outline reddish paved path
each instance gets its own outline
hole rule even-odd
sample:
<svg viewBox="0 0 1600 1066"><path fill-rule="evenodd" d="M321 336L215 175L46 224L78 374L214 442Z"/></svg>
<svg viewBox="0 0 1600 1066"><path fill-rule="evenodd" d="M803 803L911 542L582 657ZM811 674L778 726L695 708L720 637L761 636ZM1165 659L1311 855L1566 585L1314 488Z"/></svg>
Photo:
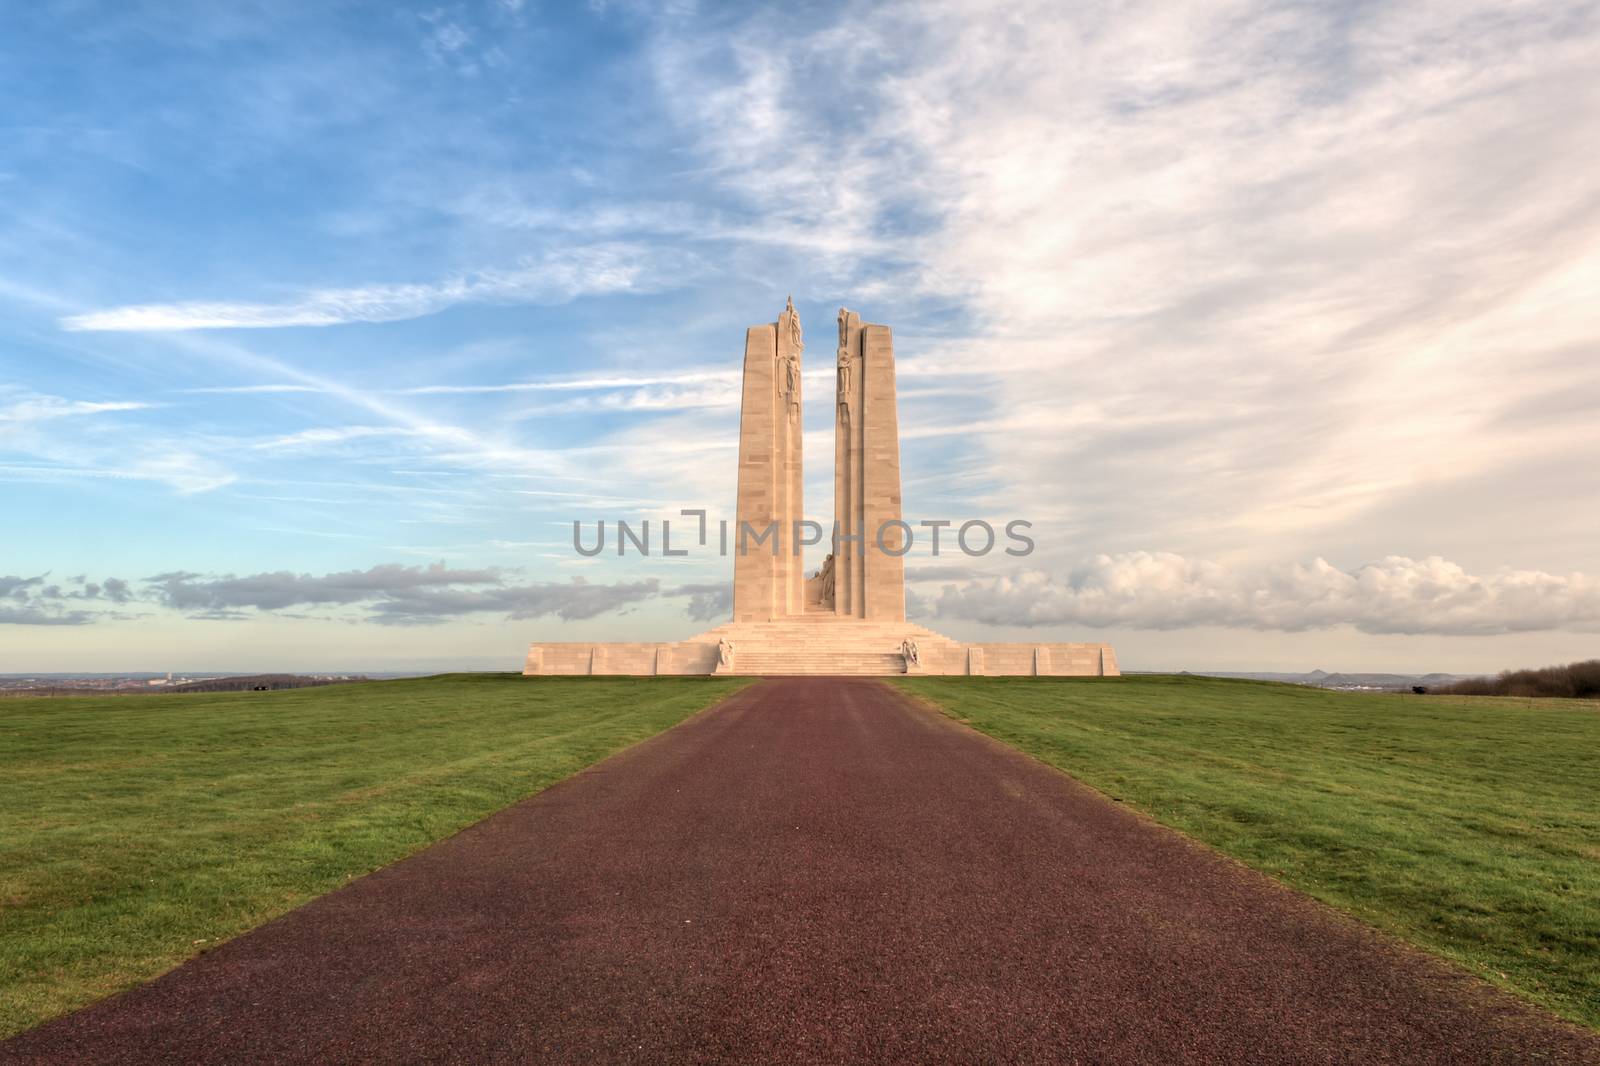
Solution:
<svg viewBox="0 0 1600 1066"><path fill-rule="evenodd" d="M0 1045L0 1062L691 1061L761 1062L1600 1062L1600 1039L1560 1025L1183 841L1050 770L868 681L797 679L769 682L414 857L356 882L138 989Z"/></svg>

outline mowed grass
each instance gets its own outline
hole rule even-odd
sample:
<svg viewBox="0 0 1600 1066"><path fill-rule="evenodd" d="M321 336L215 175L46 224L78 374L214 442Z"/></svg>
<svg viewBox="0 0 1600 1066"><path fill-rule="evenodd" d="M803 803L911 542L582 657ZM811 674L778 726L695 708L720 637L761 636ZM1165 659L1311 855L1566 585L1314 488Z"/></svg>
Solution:
<svg viewBox="0 0 1600 1066"><path fill-rule="evenodd" d="M706 707L745 684L724 679L524 678L516 675L463 675L277 692L0 700L0 1036L8 1035L147 979L350 879L401 858Z"/></svg>
<svg viewBox="0 0 1600 1066"><path fill-rule="evenodd" d="M979 730L1027 752L1104 793L1299 889L1449 959L1577 1022L1600 1028L1600 708L1594 702L1352 694L1260 682L1165 676L1112 679L910 678L896 683Z"/></svg>

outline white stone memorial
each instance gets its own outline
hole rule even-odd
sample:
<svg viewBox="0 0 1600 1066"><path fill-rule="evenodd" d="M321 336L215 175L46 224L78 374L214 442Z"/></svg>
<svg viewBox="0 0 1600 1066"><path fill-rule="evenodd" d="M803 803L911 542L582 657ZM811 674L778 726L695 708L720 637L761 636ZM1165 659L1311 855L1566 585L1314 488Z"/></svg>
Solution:
<svg viewBox="0 0 1600 1066"><path fill-rule="evenodd" d="M840 309L836 358L833 551L811 579L804 577L802 553L792 549L803 518L801 370L804 345L800 319L791 301L776 322L749 328L745 345L735 521L728 542L734 561L733 620L679 643L534 643L522 671L527 675L616 674L858 675L935 674L1119 676L1114 650L1105 643L963 643L905 621L904 543L894 348L890 327L862 322L859 314Z"/></svg>

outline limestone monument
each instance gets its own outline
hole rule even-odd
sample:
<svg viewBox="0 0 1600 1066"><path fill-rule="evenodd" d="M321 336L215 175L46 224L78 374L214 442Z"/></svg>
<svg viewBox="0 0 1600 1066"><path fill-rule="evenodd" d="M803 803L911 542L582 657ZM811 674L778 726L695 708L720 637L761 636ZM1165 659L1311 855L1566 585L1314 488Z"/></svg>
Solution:
<svg viewBox="0 0 1600 1066"><path fill-rule="evenodd" d="M836 350L833 549L815 575L807 580L797 542L803 520L801 362L804 344L801 322L791 300L775 322L748 328L745 342L735 520L729 546L734 559L732 622L683 641L664 643L533 643L526 659L524 674L634 674L845 675L930 674L1118 676L1114 649L1103 643L962 643L906 621L903 554L908 527L903 520L893 337L888 326L864 323L856 312L840 309Z"/></svg>

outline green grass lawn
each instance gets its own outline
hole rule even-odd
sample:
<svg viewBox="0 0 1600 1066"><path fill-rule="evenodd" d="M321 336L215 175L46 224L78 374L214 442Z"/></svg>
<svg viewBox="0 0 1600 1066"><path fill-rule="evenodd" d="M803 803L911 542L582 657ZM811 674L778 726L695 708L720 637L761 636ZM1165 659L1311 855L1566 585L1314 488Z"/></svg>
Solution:
<svg viewBox="0 0 1600 1066"><path fill-rule="evenodd" d="M187 958L358 876L424 847L629 745L669 727L746 683L728 679L525 678L515 675L466 675L276 692L0 700L0 1038L159 974Z"/></svg>
<svg viewBox="0 0 1600 1066"><path fill-rule="evenodd" d="M1600 705L1586 701L1348 694L1260 682L1183 677L1127 677L1115 680L927 677L898 680L899 685L973 727L1039 758L1114 798L1287 883L1464 966L1575 1021L1600 1028Z"/></svg>

